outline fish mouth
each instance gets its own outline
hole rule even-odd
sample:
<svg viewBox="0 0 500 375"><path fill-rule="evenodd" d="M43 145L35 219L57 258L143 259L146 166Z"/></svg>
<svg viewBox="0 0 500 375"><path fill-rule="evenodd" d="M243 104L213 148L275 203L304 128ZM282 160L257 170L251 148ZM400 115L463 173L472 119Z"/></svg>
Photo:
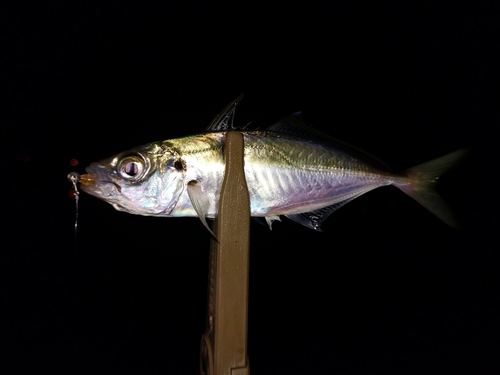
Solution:
<svg viewBox="0 0 500 375"><path fill-rule="evenodd" d="M100 175L98 171L90 170L90 167L86 168L87 174L81 175L79 181L81 190L100 199L107 201L112 200L121 194L122 189L121 186L105 177Z"/></svg>
<svg viewBox="0 0 500 375"><path fill-rule="evenodd" d="M78 182L83 185L87 185L91 186L95 185L95 182L90 174L84 174L80 176Z"/></svg>

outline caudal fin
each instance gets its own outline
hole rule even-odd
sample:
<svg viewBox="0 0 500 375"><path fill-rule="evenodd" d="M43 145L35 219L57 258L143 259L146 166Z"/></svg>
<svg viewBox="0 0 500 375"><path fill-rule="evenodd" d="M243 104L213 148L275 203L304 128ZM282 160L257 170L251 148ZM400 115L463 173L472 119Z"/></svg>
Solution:
<svg viewBox="0 0 500 375"><path fill-rule="evenodd" d="M456 151L406 170L404 173L408 179L405 183L397 183L396 186L405 193L414 199L451 227L457 228L457 222L454 216L446 204L437 193L434 189L434 185L439 176L444 173L452 167L467 154L467 149L461 149Z"/></svg>

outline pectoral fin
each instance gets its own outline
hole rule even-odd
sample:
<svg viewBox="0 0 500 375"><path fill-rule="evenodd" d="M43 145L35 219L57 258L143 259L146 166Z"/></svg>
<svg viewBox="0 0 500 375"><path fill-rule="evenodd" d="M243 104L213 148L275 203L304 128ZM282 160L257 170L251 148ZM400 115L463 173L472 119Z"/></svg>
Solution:
<svg viewBox="0 0 500 375"><path fill-rule="evenodd" d="M203 224L217 241L217 238L210 228L206 220L206 218L210 204L209 200L204 194L201 189L200 183L194 180L189 182L187 186L187 190L191 203L193 206Z"/></svg>

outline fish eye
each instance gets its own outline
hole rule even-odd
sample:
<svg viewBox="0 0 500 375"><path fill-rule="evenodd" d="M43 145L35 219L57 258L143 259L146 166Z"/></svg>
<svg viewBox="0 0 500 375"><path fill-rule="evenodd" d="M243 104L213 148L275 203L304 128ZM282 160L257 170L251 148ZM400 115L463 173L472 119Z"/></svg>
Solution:
<svg viewBox="0 0 500 375"><path fill-rule="evenodd" d="M146 169L145 162L141 157L137 156L127 156L120 160L117 167L117 170L120 176L128 180L138 180L143 177Z"/></svg>

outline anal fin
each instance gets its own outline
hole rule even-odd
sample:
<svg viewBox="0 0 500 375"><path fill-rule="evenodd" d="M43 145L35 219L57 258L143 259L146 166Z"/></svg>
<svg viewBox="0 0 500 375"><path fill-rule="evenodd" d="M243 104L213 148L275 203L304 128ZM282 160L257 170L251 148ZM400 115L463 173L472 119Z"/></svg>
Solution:
<svg viewBox="0 0 500 375"><path fill-rule="evenodd" d="M362 194L358 194L335 204L312 211L298 214L286 215L285 216L295 222L302 225L314 230L321 232L321 224L334 212L340 208L344 205L356 198Z"/></svg>
<svg viewBox="0 0 500 375"><path fill-rule="evenodd" d="M271 216L259 217L252 217L252 221L253 220L263 226L268 226L271 231L272 229L272 223L275 221L281 221L280 217L277 215L269 215Z"/></svg>
<svg viewBox="0 0 500 375"><path fill-rule="evenodd" d="M266 216L265 219L270 230L272 230L272 223L276 220L281 222L281 220L279 216L275 215L269 215L271 216Z"/></svg>

